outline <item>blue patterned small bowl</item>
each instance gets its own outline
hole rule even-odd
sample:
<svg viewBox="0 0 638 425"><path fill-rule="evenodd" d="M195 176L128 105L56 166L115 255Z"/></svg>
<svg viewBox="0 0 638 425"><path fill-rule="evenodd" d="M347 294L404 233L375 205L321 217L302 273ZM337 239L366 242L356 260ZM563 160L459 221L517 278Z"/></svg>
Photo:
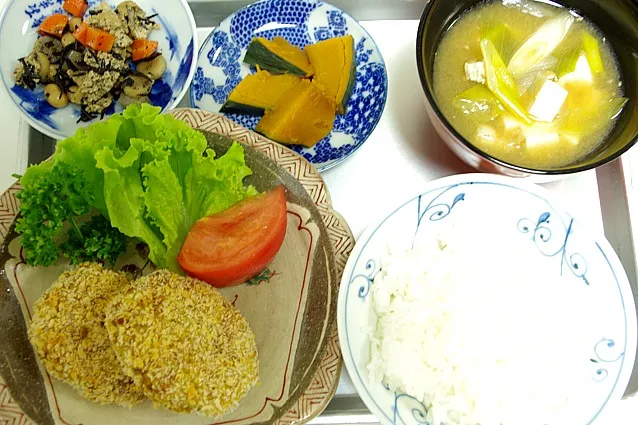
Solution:
<svg viewBox="0 0 638 425"><path fill-rule="evenodd" d="M446 235L458 242L480 241L480 247L512 274L512 263L523 277L529 273L528 266L552 282L561 285L561 290L574 301L561 307L562 324L556 323L558 328L578 335L578 343L570 354L577 369L570 376L569 384L572 392L562 424L587 425L595 423L607 403L621 399L629 381L634 363L637 343L636 309L629 281L615 252L602 235L589 231L562 209L547 190L515 178L486 174L467 174L448 177L431 182L424 187L420 195L381 214L379 220L371 224L359 239L349 258L342 278L338 302L338 330L345 365L362 400L383 425L448 425L428 422L428 407L408 394L392 391L380 382L371 382L368 367L371 357L370 330L376 329L377 317L373 308L374 280L389 249L400 251L425 243L445 242ZM510 303L514 308L527 300L550 299L553 294L543 285L529 287L511 297L501 294L491 294L494 303ZM484 344L492 344L502 340L497 333L485 328ZM537 305L539 320L544 313L543 305ZM545 291L537 296L529 296L539 288ZM552 344L543 347L550 351L544 360L551 356ZM554 372L556 368L546 363L548 370ZM547 386L556 385L549 376ZM459 269L470 266L459 262ZM492 272L500 273L498 266Z"/></svg>
<svg viewBox="0 0 638 425"><path fill-rule="evenodd" d="M31 50L38 36L37 29L43 19L54 13L63 13L62 6L63 0L9 0L0 17L0 85L13 101L28 122L39 131L55 139L63 139L74 134L78 128L91 124L86 122L77 123L80 113L79 106L72 105L59 109L52 108L44 98L42 85L31 91L14 84L13 72L20 58L26 56ZM184 96L193 77L197 60L197 34L194 18L186 0L135 0L149 15L158 13L156 19L162 28L151 32L149 38L159 42L159 48L167 62L167 70L162 78L155 83L149 98L154 105L162 107L164 111L174 108ZM121 106L117 102L109 109L108 114L122 111ZM124 0L106 0L109 5L115 7ZM100 0L88 0L90 9L101 2Z"/></svg>
<svg viewBox="0 0 638 425"><path fill-rule="evenodd" d="M271 39L277 35L300 47L329 38L350 34L354 37L357 59L357 72L355 86L345 115L338 115L332 132L312 148L292 146L293 150L306 158L321 172L341 162L361 146L373 131L383 112L387 96L387 76L383 59L374 41L355 19L336 7L318 0L261 0L238 11L225 19L210 35L201 48L195 76L191 88L191 101L193 107L215 112L219 112L228 95L243 77L254 71L242 61L248 45L253 37L258 36ZM226 114L230 119L251 130L256 127L259 117L236 114Z"/></svg>

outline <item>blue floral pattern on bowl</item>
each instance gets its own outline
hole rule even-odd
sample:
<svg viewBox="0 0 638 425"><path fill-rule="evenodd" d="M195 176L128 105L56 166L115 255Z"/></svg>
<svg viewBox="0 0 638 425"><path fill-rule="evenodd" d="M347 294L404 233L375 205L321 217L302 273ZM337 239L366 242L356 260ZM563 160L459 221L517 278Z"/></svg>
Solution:
<svg viewBox="0 0 638 425"><path fill-rule="evenodd" d="M79 106L71 105L61 109L52 108L44 97L42 84L32 91L15 85L12 75L19 59L30 52L37 37L37 29L44 19L54 13L65 13L62 8L63 0L10 0L0 23L0 72L3 86L28 121L40 131L56 139L62 139L74 134L77 129L90 124L85 122L77 123L80 113ZM159 48L167 62L167 70L161 79L155 82L149 97L151 103L165 110L171 109L179 103L186 92L195 70L197 41L195 24L190 9L185 0L158 3L150 0L137 0L138 4L149 14L157 14L156 19L162 28L152 32L150 38L159 42ZM115 101L107 110L105 115L121 112L123 108ZM95 7L102 0L88 0L90 8ZM122 0L106 0L114 8ZM20 39L18 43L9 40Z"/></svg>
<svg viewBox="0 0 638 425"><path fill-rule="evenodd" d="M321 172L341 162L363 144L373 131L383 112L386 100L388 82L384 63L378 48L367 32L349 15L333 6L318 0L262 0L244 8L225 19L210 35L200 49L199 60L191 88L192 107L218 112L229 95L242 78L255 70L242 61L248 45L254 36L270 38L277 36L283 37L293 44L301 47L319 41L348 34L353 36L356 49L356 80L345 115L337 115L332 132L312 148L297 146L290 147L311 162ZM253 131L261 118L242 114L226 114L230 119Z"/></svg>
<svg viewBox="0 0 638 425"><path fill-rule="evenodd" d="M384 425L447 425L428 422L428 406L408 394L393 390L383 383L370 382L368 371L370 340L366 330L377 326L370 294L388 247L403 250L437 237L449 229L485 229L480 234L492 239L486 245L494 256L523 256L536 267L542 267L544 273L557 279L557 284L566 285L574 292L574 303L586 302L577 297L586 290L591 304L585 304L595 326L585 328L588 344L580 349L580 357L573 360L582 364L582 389L570 411L570 423L586 425L594 423L610 400L620 400L633 370L637 340L636 310L630 285L619 260L606 239L589 232L576 220L558 206L546 190L505 177L481 174L468 174L444 178L430 183L419 196L394 209L381 220L372 224L358 240L344 271L338 301L338 326L344 361L354 385L365 403ZM565 314L569 314L569 306L565 306Z"/></svg>

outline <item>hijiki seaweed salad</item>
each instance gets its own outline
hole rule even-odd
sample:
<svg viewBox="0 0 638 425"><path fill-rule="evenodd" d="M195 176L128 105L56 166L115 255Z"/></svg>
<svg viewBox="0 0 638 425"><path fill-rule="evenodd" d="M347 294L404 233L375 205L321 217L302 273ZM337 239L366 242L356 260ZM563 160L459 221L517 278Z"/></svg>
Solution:
<svg viewBox="0 0 638 425"><path fill-rule="evenodd" d="M137 103L151 103L148 96L155 81L160 79L166 70L166 61L158 50L158 42L146 39L152 31L161 27L154 20L155 15L147 16L145 11L133 1L123 1L114 10L105 1L89 11L86 0L64 0L63 9L69 14L57 13L46 17L39 27L39 37L28 55L20 59L14 73L16 84L33 91L40 84L44 84L44 95L49 104L55 108L64 108L70 103L80 105L81 113L78 122L91 120L99 116L103 117L116 100L124 107Z"/></svg>

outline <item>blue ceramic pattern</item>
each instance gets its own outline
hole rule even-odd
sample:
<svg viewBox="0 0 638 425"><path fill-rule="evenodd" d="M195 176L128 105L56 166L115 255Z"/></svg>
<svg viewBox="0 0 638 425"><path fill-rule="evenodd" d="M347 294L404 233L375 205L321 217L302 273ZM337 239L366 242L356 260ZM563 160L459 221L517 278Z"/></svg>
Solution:
<svg viewBox="0 0 638 425"><path fill-rule="evenodd" d="M338 37L346 35L348 30L346 21L341 12L333 10L326 11L328 18L328 26L323 26L315 27L314 30L315 40L320 41L335 37ZM365 62L367 62L366 58Z"/></svg>
<svg viewBox="0 0 638 425"><path fill-rule="evenodd" d="M345 115L337 115L332 132L312 148L297 146L290 147L311 162L321 171L337 164L361 146L373 131L383 112L387 95L387 79L385 66L376 45L355 20L340 10L321 1L307 0L263 0L238 11L232 15L212 32L200 51L200 60L191 88L191 100L194 107L218 111L236 85L241 81L243 53L256 33L261 37L272 38L279 35L293 44L301 47L320 40L351 34L355 39L357 75ZM226 114L230 119L247 128L254 130L261 117L239 114ZM308 26L313 22L326 22L326 25ZM256 72L244 64L244 72ZM321 19L316 18L314 14L321 14ZM207 98L212 98L213 106Z"/></svg>
<svg viewBox="0 0 638 425"><path fill-rule="evenodd" d="M169 86L171 91L171 99L176 101L176 96L181 92L188 83L188 79L193 61L193 56L195 52L195 40L191 38L181 61L179 65L177 75L174 80L172 86ZM166 77L163 81L170 81ZM171 52L171 58L173 55L173 49ZM171 40L178 40L175 38Z"/></svg>
<svg viewBox="0 0 638 425"><path fill-rule="evenodd" d="M553 257L560 256L560 274L563 275L564 268L566 263L571 272L577 277L582 279L589 286L589 282L586 276L587 270L587 263L581 254L577 253L568 254L568 243L572 235L573 223L573 218L567 226L559 220L560 226L554 227L554 231L560 231L560 244L557 248L550 246L553 234L550 222L551 212L543 212L536 221L526 218L520 219L517 226L519 231L522 233L531 235L530 239L533 241L543 255L547 257Z"/></svg>
<svg viewBox="0 0 638 425"><path fill-rule="evenodd" d="M358 291L358 295L360 299L365 299L369 293L375 277L379 271L377 267L376 263L373 259L369 259L365 266L366 274L359 274L353 277L351 281L351 285L355 280L361 280L362 283Z"/></svg>
<svg viewBox="0 0 638 425"><path fill-rule="evenodd" d="M449 215L458 203L465 200L465 192L456 194L449 204L442 199L451 189L455 188L459 185L454 185L442 190L439 194L432 198L428 204L424 206L424 195L420 195L417 199L417 222L412 243L413 247L416 236L424 218L426 218L430 221L438 221L443 219ZM358 291L358 295L361 299L365 299L369 293L374 280L380 269L376 267L376 263L374 259L369 259L366 263L365 269L367 273L354 276L351 284L355 280L361 280L362 283Z"/></svg>
<svg viewBox="0 0 638 425"><path fill-rule="evenodd" d="M28 5L24 12L29 18L33 19L31 26L33 28L38 28L45 18L55 13L66 13L61 6L63 1L57 0L44 0L36 3ZM100 0L87 0L90 8L100 3Z"/></svg>
<svg viewBox="0 0 638 425"><path fill-rule="evenodd" d="M602 382L609 376L609 372L607 368L607 364L619 362L624 356L624 351L620 350L613 339L603 338L598 342L594 348L594 356L589 360L594 364L596 368L593 375L593 379L598 382Z"/></svg>
<svg viewBox="0 0 638 425"><path fill-rule="evenodd" d="M433 425L428 421L426 419L428 410L425 405L414 397L407 394L394 392L394 402L392 406L392 415L394 424L400 424ZM403 401L400 404L399 401ZM388 391L390 390L386 387Z"/></svg>
<svg viewBox="0 0 638 425"><path fill-rule="evenodd" d="M457 186L455 185L443 190L440 194L435 197L423 209L423 195L418 197L417 208L417 231L422 221L427 215L428 221L438 221L448 216L454 207L458 203L465 200L465 193L458 193L449 204L439 199L448 192Z"/></svg>
<svg viewBox="0 0 638 425"><path fill-rule="evenodd" d="M195 41L193 37L185 39L181 33L181 40L174 27L167 18L160 14L156 17L162 28L161 30L169 46L169 51L162 51L169 66L161 80L156 81L152 88L149 98L152 104L161 107L164 111L171 102L175 102L187 83L195 51ZM56 117L68 108L68 114L77 119L81 116L78 106L71 105L63 109L57 109L50 106L43 95L43 88L38 86L34 92L15 85L13 81L8 82L5 78L5 83L11 91L18 99L18 103L22 110L34 119L54 131L62 131ZM31 28L36 29L45 18L54 13L65 13L62 8L63 0L42 0L27 5L24 10L24 14L31 20ZM115 101L107 110L105 115L110 115L124 109ZM102 0L88 0L90 9L99 4ZM153 7L146 10L150 15L158 12ZM170 69L177 69L177 74L172 73ZM181 58L177 66L172 64Z"/></svg>
<svg viewBox="0 0 638 425"><path fill-rule="evenodd" d="M43 92L43 88L41 87L33 91L24 88L20 86L14 85L11 90L19 97L20 101L19 106L28 114L35 119L46 124L52 128L57 129L57 125L55 123L50 117L56 110L56 108L52 107L45 98Z"/></svg>
<svg viewBox="0 0 638 425"><path fill-rule="evenodd" d="M260 36L267 38L278 36L283 37L294 45L302 47L311 42L308 32L307 23L310 18L310 14L322 3L299 0L274 0L257 2L249 7L241 9L232 16L231 20L230 33L233 41L243 47L248 46L255 33L265 25L276 22L280 28L260 32Z"/></svg>
<svg viewBox="0 0 638 425"><path fill-rule="evenodd" d="M446 186L424 193L395 210L390 216L416 200L417 217L415 235L426 217L429 222L436 222L449 216L457 204L466 200L466 194L471 191L471 186L491 185L523 192L538 198L551 207L551 203L538 195L518 187L500 183L473 181ZM548 258L561 254L561 276L565 262L576 277L581 278L589 287L590 283L586 278L587 264L580 254L567 254L567 243L572 234L575 221L571 217L567 225L559 218L554 221L561 224L563 233L560 248L556 251L547 251L544 245L552 239L552 232L549 226L551 214L546 211L535 221L526 218L520 219L517 226L519 232L531 235L531 239L537 244L540 253ZM386 392L393 395L394 402L388 409L378 405L376 400L372 401L393 425L435 425L426 420L428 409L423 403L408 394L392 391L385 383L381 385ZM592 375L592 380L598 383L605 381L609 375L608 365L622 361L625 353L623 348L612 339L603 338L593 346L590 362L595 366ZM381 271L376 265L378 261L372 258L365 261L364 272L355 274L362 254L374 235L389 217L376 228L360 252L350 276L348 287L346 291L345 312L347 322L349 296L351 286L355 287L357 296L361 299L365 299L369 293L375 276ZM594 241L604 261L613 272L613 267L599 245ZM343 353L351 357L356 357L349 342ZM625 323L624 345L627 340L627 324ZM587 424L593 423L601 411L598 412ZM617 289L620 293L620 284L615 276ZM357 379L363 380L356 369ZM365 390L372 399L372 397L366 385ZM345 333L348 341L348 330L346 326ZM425 206L425 199L431 199ZM607 398L611 397L614 387ZM449 196L449 201L442 200ZM617 380L619 376L613 376Z"/></svg>

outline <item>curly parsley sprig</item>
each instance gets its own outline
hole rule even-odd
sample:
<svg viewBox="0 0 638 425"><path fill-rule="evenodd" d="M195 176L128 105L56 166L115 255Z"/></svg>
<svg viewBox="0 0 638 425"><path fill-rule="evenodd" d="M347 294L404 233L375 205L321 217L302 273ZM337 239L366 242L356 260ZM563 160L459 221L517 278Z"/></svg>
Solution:
<svg viewBox="0 0 638 425"><path fill-rule="evenodd" d="M93 219L79 227L76 220L92 212L94 197L91 188L87 185L80 169L69 164L57 162L53 165L46 163L30 168L22 180L24 188L16 195L21 202L20 209L20 217L17 221L16 230L20 235L26 263L33 266L48 266L56 262L62 253L74 262L90 260L99 260L113 262L126 248L126 237L117 230L111 227L107 219L101 216ZM70 228L68 232L62 231L68 221Z"/></svg>
<svg viewBox="0 0 638 425"><path fill-rule="evenodd" d="M127 247L127 237L111 226L110 222L102 215L95 215L87 222L78 227L72 220L71 223L74 228L68 231L68 239L61 246L62 251L66 257L70 259L73 264L78 264L87 261L93 261L97 260L114 264L121 253L125 252Z"/></svg>

